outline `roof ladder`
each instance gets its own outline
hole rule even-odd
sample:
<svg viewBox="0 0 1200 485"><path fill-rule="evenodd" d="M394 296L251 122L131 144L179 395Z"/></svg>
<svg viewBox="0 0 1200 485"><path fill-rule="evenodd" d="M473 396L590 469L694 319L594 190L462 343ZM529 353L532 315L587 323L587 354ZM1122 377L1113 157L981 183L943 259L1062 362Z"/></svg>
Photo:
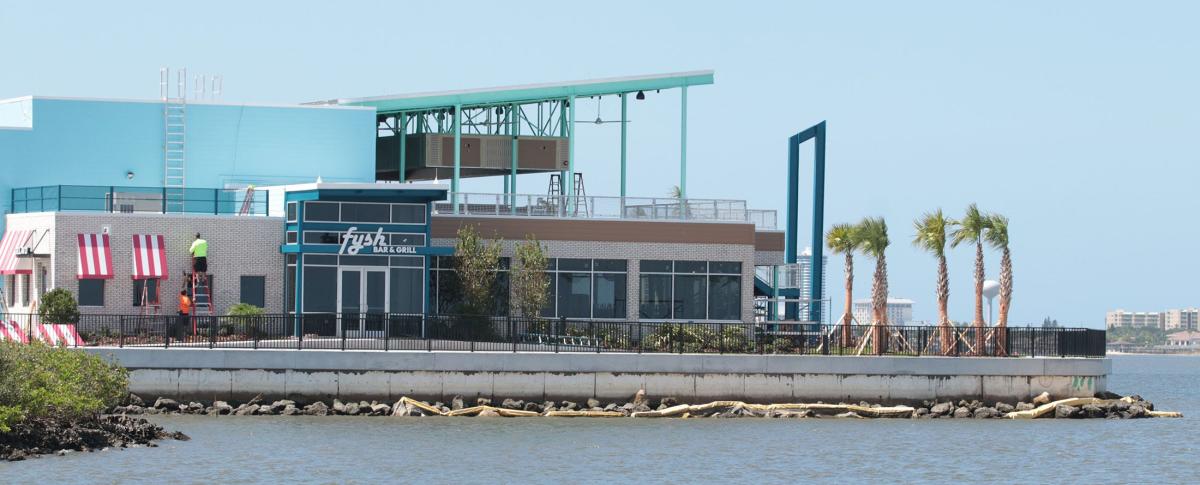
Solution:
<svg viewBox="0 0 1200 485"><path fill-rule="evenodd" d="M186 203L186 69L180 69L177 75L176 97L171 98L169 88L170 72L168 68L161 68L160 73L160 95L163 106L164 136L164 177L163 181L164 191L164 211L170 213L181 213L185 211Z"/></svg>

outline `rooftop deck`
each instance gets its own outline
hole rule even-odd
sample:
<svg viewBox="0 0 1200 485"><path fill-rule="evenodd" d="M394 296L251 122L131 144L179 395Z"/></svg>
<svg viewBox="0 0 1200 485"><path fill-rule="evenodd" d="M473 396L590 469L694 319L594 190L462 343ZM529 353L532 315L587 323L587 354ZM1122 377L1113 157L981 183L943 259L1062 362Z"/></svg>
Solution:
<svg viewBox="0 0 1200 485"><path fill-rule="evenodd" d="M434 203L433 214L451 215L646 220L742 223L752 223L759 230L776 230L777 211L749 209L744 200L635 197L465 193L450 193L449 201ZM152 187L56 185L13 189L11 196L12 213L73 211L125 213L168 213L222 215L266 216L272 213L268 192L277 188L265 187L255 191L246 202L247 189L184 188L181 200L168 195L168 189ZM183 210L168 210L167 199L182 202ZM399 186L395 184L370 184L385 188Z"/></svg>

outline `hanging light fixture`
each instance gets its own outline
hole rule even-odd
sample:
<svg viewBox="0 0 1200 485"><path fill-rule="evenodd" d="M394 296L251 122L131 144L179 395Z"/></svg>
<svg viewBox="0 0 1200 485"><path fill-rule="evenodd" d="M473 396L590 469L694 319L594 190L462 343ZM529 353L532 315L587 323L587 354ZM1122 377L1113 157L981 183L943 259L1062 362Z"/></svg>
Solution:
<svg viewBox="0 0 1200 485"><path fill-rule="evenodd" d="M638 92L635 98L637 100L645 100L645 95L643 91L638 91Z"/></svg>

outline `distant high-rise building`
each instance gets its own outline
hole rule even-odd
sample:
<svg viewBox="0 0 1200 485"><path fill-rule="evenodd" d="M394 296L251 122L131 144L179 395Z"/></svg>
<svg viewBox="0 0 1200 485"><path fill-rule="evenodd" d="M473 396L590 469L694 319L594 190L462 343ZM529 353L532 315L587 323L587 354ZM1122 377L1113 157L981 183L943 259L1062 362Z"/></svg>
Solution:
<svg viewBox="0 0 1200 485"><path fill-rule="evenodd" d="M791 279L789 287L794 287L799 289L800 298L808 298L810 294L810 281L812 269L812 247L807 247L800 254L797 259L797 270L789 273ZM821 282L822 295L827 299L829 298L826 284L828 272L828 256L822 255L823 268Z"/></svg>
<svg viewBox="0 0 1200 485"><path fill-rule="evenodd" d="M887 316L889 324L894 325L906 325L912 321L912 316L913 300L898 298L887 298ZM857 323L861 325L869 325L872 319L871 312L872 299L868 298L854 300L852 311Z"/></svg>
<svg viewBox="0 0 1200 485"><path fill-rule="evenodd" d="M1176 309L1168 310L1164 313L1163 320L1163 328L1166 330L1200 330L1200 308L1186 308L1184 309Z"/></svg>
<svg viewBox="0 0 1200 485"><path fill-rule="evenodd" d="M1131 312L1120 309L1107 312L1106 317L1106 328L1117 328L1122 327L1143 328L1147 327L1164 329L1164 314L1159 312Z"/></svg>

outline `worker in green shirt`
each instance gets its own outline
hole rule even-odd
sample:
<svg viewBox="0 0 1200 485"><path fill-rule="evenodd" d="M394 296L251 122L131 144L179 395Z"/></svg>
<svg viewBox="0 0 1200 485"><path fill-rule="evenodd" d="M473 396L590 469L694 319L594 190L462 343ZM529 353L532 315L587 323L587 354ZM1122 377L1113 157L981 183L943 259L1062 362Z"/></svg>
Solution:
<svg viewBox="0 0 1200 485"><path fill-rule="evenodd" d="M207 258L208 244L206 240L202 239L200 233L196 233L195 238L189 250L193 258L193 270L197 273L207 273Z"/></svg>

